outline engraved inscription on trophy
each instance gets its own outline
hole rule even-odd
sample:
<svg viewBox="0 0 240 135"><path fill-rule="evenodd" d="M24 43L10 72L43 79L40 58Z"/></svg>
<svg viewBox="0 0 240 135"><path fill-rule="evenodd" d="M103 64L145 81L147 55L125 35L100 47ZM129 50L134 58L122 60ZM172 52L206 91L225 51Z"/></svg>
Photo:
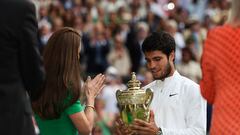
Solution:
<svg viewBox="0 0 240 135"><path fill-rule="evenodd" d="M148 122L149 120L150 115L150 111L149 107L153 97L153 93L149 87L146 91L140 88L141 83L140 81L136 79L136 74L133 72L132 71L131 80L127 83L128 89L126 90L117 90L116 95L118 103L120 107L121 118L125 124L130 124L135 118L143 120Z"/></svg>

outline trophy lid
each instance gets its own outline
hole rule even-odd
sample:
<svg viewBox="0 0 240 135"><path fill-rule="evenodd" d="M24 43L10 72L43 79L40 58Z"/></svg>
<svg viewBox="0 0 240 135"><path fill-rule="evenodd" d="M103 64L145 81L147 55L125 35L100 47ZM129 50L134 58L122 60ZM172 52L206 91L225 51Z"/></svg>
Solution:
<svg viewBox="0 0 240 135"><path fill-rule="evenodd" d="M131 75L131 79L127 84L127 85L130 91L131 90L139 90L140 88L141 82L140 81L136 79L136 75L135 72L132 72Z"/></svg>

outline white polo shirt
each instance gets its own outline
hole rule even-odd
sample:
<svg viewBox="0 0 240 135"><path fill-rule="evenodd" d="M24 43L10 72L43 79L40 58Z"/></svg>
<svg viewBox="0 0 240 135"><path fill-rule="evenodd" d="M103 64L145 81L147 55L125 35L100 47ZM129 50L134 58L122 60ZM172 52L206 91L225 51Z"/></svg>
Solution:
<svg viewBox="0 0 240 135"><path fill-rule="evenodd" d="M155 117L155 121L156 125L162 129L163 135L206 135L206 101L201 97L199 85L187 78L182 76L175 70L173 76L167 78L163 81L157 80L142 88L144 89L151 88L154 94L152 102L150 106L154 113Z"/></svg>

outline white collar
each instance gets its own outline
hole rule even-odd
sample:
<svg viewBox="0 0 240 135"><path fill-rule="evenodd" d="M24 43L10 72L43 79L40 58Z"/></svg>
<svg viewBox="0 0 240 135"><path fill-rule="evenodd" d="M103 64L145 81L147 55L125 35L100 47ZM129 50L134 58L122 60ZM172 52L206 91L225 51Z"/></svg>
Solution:
<svg viewBox="0 0 240 135"><path fill-rule="evenodd" d="M177 79L175 78L177 78L181 75L176 71L178 70L175 70L173 75L165 78L164 81L160 80L156 80L155 83L156 86L160 88L168 89L169 86L173 86L169 84L175 84L175 83ZM161 90L162 91L164 89Z"/></svg>
<svg viewBox="0 0 240 135"><path fill-rule="evenodd" d="M175 70L172 76L166 77L163 81L161 80L156 80L156 84L160 84L161 86L161 84L170 82L172 79L180 75L179 74L177 71L178 70Z"/></svg>

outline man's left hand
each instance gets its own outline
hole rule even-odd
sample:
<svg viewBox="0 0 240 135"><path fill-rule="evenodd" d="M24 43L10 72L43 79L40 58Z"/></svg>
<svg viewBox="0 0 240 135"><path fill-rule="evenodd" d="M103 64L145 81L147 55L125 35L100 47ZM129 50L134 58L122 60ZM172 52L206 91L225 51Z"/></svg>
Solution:
<svg viewBox="0 0 240 135"><path fill-rule="evenodd" d="M135 119L132 125L130 126L133 132L139 135L156 135L159 130L159 129L155 123L154 118L154 114L151 110L150 113L150 121L149 123L145 121L139 119Z"/></svg>

